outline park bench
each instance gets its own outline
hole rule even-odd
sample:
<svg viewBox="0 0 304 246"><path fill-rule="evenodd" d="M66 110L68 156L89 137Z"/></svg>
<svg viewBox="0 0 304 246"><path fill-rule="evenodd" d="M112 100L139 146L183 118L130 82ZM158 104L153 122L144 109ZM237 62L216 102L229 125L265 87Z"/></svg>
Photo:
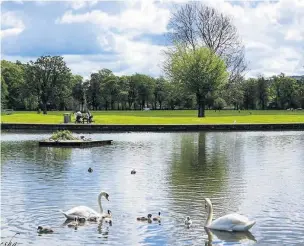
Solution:
<svg viewBox="0 0 304 246"><path fill-rule="evenodd" d="M86 123L91 123L95 121L93 121L93 117L91 114L88 118L87 115L83 116L82 119L83 124L84 124L86 120Z"/></svg>

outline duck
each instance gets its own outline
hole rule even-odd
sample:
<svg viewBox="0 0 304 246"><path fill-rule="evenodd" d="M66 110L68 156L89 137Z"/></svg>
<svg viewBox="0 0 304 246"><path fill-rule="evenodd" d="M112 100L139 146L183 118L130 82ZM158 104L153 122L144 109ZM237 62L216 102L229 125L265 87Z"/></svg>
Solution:
<svg viewBox="0 0 304 246"><path fill-rule="evenodd" d="M78 221L81 223L84 223L86 220L86 218L82 217L78 217L77 220Z"/></svg>
<svg viewBox="0 0 304 246"><path fill-rule="evenodd" d="M68 227L74 227L76 230L78 226L78 219L80 219L76 217L73 219L75 220L67 224Z"/></svg>
<svg viewBox="0 0 304 246"><path fill-rule="evenodd" d="M98 218L99 217L93 216L92 217L88 217L87 219L88 221L97 222Z"/></svg>
<svg viewBox="0 0 304 246"><path fill-rule="evenodd" d="M160 218L161 212L160 213L159 211L158 216L154 217L153 220L154 221L160 221L162 219Z"/></svg>
<svg viewBox="0 0 304 246"><path fill-rule="evenodd" d="M89 171L90 173L94 171L93 170L91 167L88 169L88 173Z"/></svg>
<svg viewBox="0 0 304 246"><path fill-rule="evenodd" d="M134 168L132 171L131 169L131 174L136 174L136 170Z"/></svg>
<svg viewBox="0 0 304 246"><path fill-rule="evenodd" d="M138 217L137 220L143 221L147 221L151 220L152 214L148 214L148 216L146 217Z"/></svg>
<svg viewBox="0 0 304 246"><path fill-rule="evenodd" d="M192 223L192 221L188 215L185 220L185 225L190 226Z"/></svg>
<svg viewBox="0 0 304 246"><path fill-rule="evenodd" d="M53 229L52 229L49 227L38 226L37 231L38 229L38 233L53 233L54 232Z"/></svg>
<svg viewBox="0 0 304 246"><path fill-rule="evenodd" d="M246 217L236 213L230 214L220 217L213 221L213 207L210 199L209 198L205 198L205 203L206 201L205 207L208 211L208 215L207 219L205 223L205 227L211 229L215 230L228 231L247 231L254 226L256 222L253 220L251 221Z"/></svg>
<svg viewBox="0 0 304 246"><path fill-rule="evenodd" d="M105 217L104 220L106 223L112 223L112 214L110 210L108 210L108 217Z"/></svg>

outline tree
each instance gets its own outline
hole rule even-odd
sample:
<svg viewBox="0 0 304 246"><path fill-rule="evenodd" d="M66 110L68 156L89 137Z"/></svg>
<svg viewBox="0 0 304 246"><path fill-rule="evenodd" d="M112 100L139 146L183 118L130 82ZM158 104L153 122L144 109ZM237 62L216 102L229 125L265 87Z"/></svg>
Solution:
<svg viewBox="0 0 304 246"><path fill-rule="evenodd" d="M77 108L81 108L80 109L82 112L84 110L85 98L85 89L83 81L83 77L79 75L72 75L72 78L71 78L73 86L72 87L72 96L78 103L79 104Z"/></svg>
<svg viewBox="0 0 304 246"><path fill-rule="evenodd" d="M174 12L173 12L169 22L169 27L172 31L169 35L169 41L181 43L194 50L201 47L208 47L223 59L226 63L229 74L229 82L235 81L246 70L246 64L244 54L244 48L238 35L237 30L229 16L225 16L213 8L198 2L190 2L180 7Z"/></svg>
<svg viewBox="0 0 304 246"><path fill-rule="evenodd" d="M226 68L225 62L211 50L207 48L190 49L181 45L177 45L176 49L168 53L167 61L164 67L166 73L170 76L173 81L182 83L190 92L195 93L198 106L198 117L205 117L205 109L206 97L208 93L211 93L217 90L227 81L228 75Z"/></svg>
<svg viewBox="0 0 304 246"><path fill-rule="evenodd" d="M47 105L50 104L50 100L52 97L60 92L65 91L65 86L69 82L71 74L69 69L61 56L40 56L35 62L31 61L27 64L26 69L26 75L27 83L31 89L37 96L38 99L42 106L44 114L47 114Z"/></svg>
<svg viewBox="0 0 304 246"><path fill-rule="evenodd" d="M9 96L7 88L7 85L5 81L3 76L1 74L1 109L5 108L7 103L8 96Z"/></svg>
<svg viewBox="0 0 304 246"><path fill-rule="evenodd" d="M166 97L166 84L167 82L164 77L160 77L155 80L155 85L153 93L154 97L154 109L157 109L157 102L159 105L159 109L162 109L162 105Z"/></svg>
<svg viewBox="0 0 304 246"><path fill-rule="evenodd" d="M148 106L147 103L151 100L155 85L155 82L153 78L149 76L143 74L139 74L137 72L134 76L133 74L131 78L132 84L132 90L136 89L135 90L135 94L133 90L133 96L137 94L136 100L137 99L140 106L140 109L142 109L147 106ZM135 89L134 87L135 85Z"/></svg>
<svg viewBox="0 0 304 246"><path fill-rule="evenodd" d="M22 65L19 65L15 63L3 60L1 62L1 86L3 90L4 96L3 98L5 103L8 108L17 109L23 109L25 108L24 99L25 90L24 75L24 69Z"/></svg>
<svg viewBox="0 0 304 246"><path fill-rule="evenodd" d="M288 77L286 77L282 72L281 74L277 76L273 76L270 81L270 94L273 101L276 106L276 108L280 109L284 109L288 108L295 107L297 103L295 102L297 97L297 90L298 88L296 80L292 78Z"/></svg>
<svg viewBox="0 0 304 246"><path fill-rule="evenodd" d="M243 85L244 79L243 77L238 77L240 78L236 80L231 83L227 84L226 85L221 92L221 97L226 101L228 105L233 105L235 110L236 109L238 110L243 107L241 106L243 105L244 97Z"/></svg>
<svg viewBox="0 0 304 246"><path fill-rule="evenodd" d="M214 102L214 107L213 105L214 109L220 110L223 109L226 105L226 103L224 99L219 97L215 99Z"/></svg>
<svg viewBox="0 0 304 246"><path fill-rule="evenodd" d="M250 78L242 83L243 90L244 94L243 101L244 99L243 105L244 103L244 108L248 110L249 109L256 109L256 103L257 99L256 94L256 80L252 78Z"/></svg>
<svg viewBox="0 0 304 246"><path fill-rule="evenodd" d="M267 106L268 100L268 94L269 94L268 90L269 90L268 86L268 82L263 76L259 76L256 83L257 88L256 86L257 93L258 103L260 107L260 109L265 110Z"/></svg>

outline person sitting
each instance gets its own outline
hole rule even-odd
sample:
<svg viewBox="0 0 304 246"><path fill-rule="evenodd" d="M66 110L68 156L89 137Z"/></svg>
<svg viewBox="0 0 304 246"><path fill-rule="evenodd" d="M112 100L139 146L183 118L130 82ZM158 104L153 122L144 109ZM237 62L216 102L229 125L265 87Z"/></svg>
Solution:
<svg viewBox="0 0 304 246"><path fill-rule="evenodd" d="M86 115L83 119L83 124L86 120L87 123L92 123L93 121L93 114L92 116L89 110L86 114Z"/></svg>
<svg viewBox="0 0 304 246"><path fill-rule="evenodd" d="M90 112L89 110L87 114L88 119L88 123L92 123L93 121L93 116Z"/></svg>
<svg viewBox="0 0 304 246"><path fill-rule="evenodd" d="M75 115L76 117L75 123L81 123L82 113L79 111L77 111Z"/></svg>

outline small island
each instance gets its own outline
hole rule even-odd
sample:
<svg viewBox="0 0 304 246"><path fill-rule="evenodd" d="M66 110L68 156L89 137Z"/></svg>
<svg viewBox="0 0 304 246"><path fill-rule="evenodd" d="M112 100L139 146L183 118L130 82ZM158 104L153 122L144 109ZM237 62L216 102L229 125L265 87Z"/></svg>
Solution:
<svg viewBox="0 0 304 246"><path fill-rule="evenodd" d="M73 136L72 132L71 132L67 130L62 130L64 131L58 131L54 133L53 133L51 137L45 140L41 141L39 141L39 146L44 146L48 147L52 146L57 147L92 147L112 144L112 140L92 140L91 138L87 138L84 136L80 136L80 138L75 136Z"/></svg>

